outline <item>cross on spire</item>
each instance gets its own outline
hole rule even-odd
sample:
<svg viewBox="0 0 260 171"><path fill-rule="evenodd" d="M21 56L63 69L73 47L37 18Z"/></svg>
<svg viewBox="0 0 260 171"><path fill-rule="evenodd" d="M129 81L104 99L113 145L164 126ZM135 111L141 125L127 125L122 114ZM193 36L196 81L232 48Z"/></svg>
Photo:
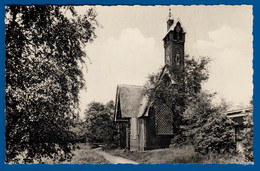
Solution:
<svg viewBox="0 0 260 171"><path fill-rule="evenodd" d="M172 14L171 7L169 7L169 13L167 17L167 20L173 20L173 15Z"/></svg>
<svg viewBox="0 0 260 171"><path fill-rule="evenodd" d="M171 26L172 26L174 22L171 10L170 6L169 8L169 14L167 18L167 30L168 32Z"/></svg>
<svg viewBox="0 0 260 171"><path fill-rule="evenodd" d="M172 15L171 14L171 8L169 6L169 17L170 19Z"/></svg>

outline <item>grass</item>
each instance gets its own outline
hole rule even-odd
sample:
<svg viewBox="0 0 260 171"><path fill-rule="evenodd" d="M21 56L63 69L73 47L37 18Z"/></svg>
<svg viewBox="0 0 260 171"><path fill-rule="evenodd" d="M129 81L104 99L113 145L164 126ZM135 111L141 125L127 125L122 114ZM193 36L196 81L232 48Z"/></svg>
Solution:
<svg viewBox="0 0 260 171"><path fill-rule="evenodd" d="M61 162L58 158L42 157L39 159L33 159L29 162L31 163L38 164L38 163L47 164L84 164L82 163L91 164L99 164L110 163L102 156L101 156L98 154L93 150L91 150L91 147L87 144L80 143L82 144L77 144L75 150L73 150L71 154L69 154L70 157L64 161ZM25 152L23 152L16 156L15 158L8 162L8 164L24 164Z"/></svg>
<svg viewBox="0 0 260 171"><path fill-rule="evenodd" d="M244 161L244 157L241 154L233 156L227 155L218 155L210 154L206 156L205 155L203 162L204 163L208 163L225 164L249 164L251 163L247 163Z"/></svg>
<svg viewBox="0 0 260 171"><path fill-rule="evenodd" d="M164 163L169 163L176 164L181 163L185 164L192 163L216 163L220 164L233 163L242 163L241 157L237 156L233 157L227 156L219 156L213 155L203 156L195 152L194 147L192 146L183 146L185 147L177 148L171 148L154 150L150 150L142 152L136 151L128 151L116 149L117 150L112 150L108 151L109 153L113 155L118 156L129 159L135 161L139 163L153 164Z"/></svg>
<svg viewBox="0 0 260 171"><path fill-rule="evenodd" d="M192 163L211 163L224 164L231 163L244 164L243 157L239 156L231 156L225 155L227 156L211 154L205 156L199 155L201 154L196 153L193 146L185 146L180 148L172 148L152 150L148 150L143 152L138 151L118 150L120 149L111 150L107 150L107 152L115 156L118 156L135 161L139 163L153 164L164 163L169 163L176 164L181 163L185 164ZM110 163L104 157L99 155L93 150L92 150L90 145L81 143L83 144L77 144L77 145L74 151L72 151L72 158L62 162L48 158L43 158L41 163L52 164L62 164L60 163L69 164L99 164ZM16 162L11 162L8 164L17 163L23 163L23 156L20 156L20 159L18 156ZM37 161L33 161L33 163L38 163ZM251 163L244 163L247 164L253 164Z"/></svg>
<svg viewBox="0 0 260 171"><path fill-rule="evenodd" d="M109 153L114 155L123 157L140 163L154 164L161 163L196 163L200 162L200 159L194 151L193 147L191 146L186 146L186 147L174 149L166 149L150 150L142 152L138 151L131 151L117 150L119 149L109 151Z"/></svg>
<svg viewBox="0 0 260 171"><path fill-rule="evenodd" d="M83 163L92 164L99 164L110 163L102 156L101 156L94 151L89 148L91 147L87 144L78 144L76 150L72 152L73 156L71 160L69 161L64 162L64 163L69 164L85 164Z"/></svg>

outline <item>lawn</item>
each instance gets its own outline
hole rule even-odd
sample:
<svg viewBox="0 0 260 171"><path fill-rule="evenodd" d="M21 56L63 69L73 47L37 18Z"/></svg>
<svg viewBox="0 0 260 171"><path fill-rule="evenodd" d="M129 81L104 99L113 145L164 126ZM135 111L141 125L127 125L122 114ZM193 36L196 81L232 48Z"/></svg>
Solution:
<svg viewBox="0 0 260 171"><path fill-rule="evenodd" d="M119 156L135 161L139 163L153 164L164 163L170 163L174 164L181 163L185 164L192 163L217 163L221 164L232 163L242 163L242 160L237 156L232 157L228 156L217 156L213 155L203 156L195 152L193 146L184 146L186 147L178 148L169 148L165 149L149 150L142 152L137 151L119 150L119 149L107 151L112 155Z"/></svg>
<svg viewBox="0 0 260 171"><path fill-rule="evenodd" d="M102 156L101 156L94 151L89 148L91 147L87 144L81 143L83 144L78 144L77 143L76 148L72 153L73 155L71 160L63 162L63 163L72 164L85 164L83 163L92 164L99 164L110 163Z"/></svg>
<svg viewBox="0 0 260 171"><path fill-rule="evenodd" d="M99 164L110 163L102 156L101 156L98 154L93 150L91 148L88 144L82 143L74 145L77 147L73 150L70 153L65 161L61 161L59 157L58 156L54 157L47 157L35 158L29 161L28 163L32 163L37 164L39 163L44 164L84 164L82 163L91 164ZM11 160L12 161L6 162L9 164L21 164L25 163L24 158L25 160L25 152L21 152L21 153Z"/></svg>

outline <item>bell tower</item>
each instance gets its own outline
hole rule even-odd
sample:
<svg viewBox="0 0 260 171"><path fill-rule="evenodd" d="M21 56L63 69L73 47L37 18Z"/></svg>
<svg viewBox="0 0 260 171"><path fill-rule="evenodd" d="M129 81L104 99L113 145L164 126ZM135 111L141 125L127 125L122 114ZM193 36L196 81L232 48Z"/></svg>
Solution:
<svg viewBox="0 0 260 171"><path fill-rule="evenodd" d="M167 18L167 33L165 37L163 38L165 54L165 65L169 65L167 66L176 71L182 71L184 67L184 53L185 37L185 33L183 28L179 19L178 18L175 22L171 13L171 9L169 9L169 15Z"/></svg>

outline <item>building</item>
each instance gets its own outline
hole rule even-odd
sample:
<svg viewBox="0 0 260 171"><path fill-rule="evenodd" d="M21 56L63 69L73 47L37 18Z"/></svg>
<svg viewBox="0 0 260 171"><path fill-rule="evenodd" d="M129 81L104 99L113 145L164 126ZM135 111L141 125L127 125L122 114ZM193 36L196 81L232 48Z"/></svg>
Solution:
<svg viewBox="0 0 260 171"><path fill-rule="evenodd" d="M148 102L148 99L145 94L145 88L141 86L127 85L118 85L116 93L115 110L114 121L119 122L127 122L126 133L126 145L129 149L133 151L160 148L167 148L170 144L173 137L173 114L167 106L163 104L159 105L159 107L155 107L152 102ZM173 69L179 73L183 71L184 67L184 54L185 36L185 32L181 23L179 19L175 21L172 16L170 10L167 20L167 33L163 39L165 55L165 66L162 71L159 80L165 77L170 77L172 84L176 84L181 78L177 75L172 75L169 69Z"/></svg>
<svg viewBox="0 0 260 171"><path fill-rule="evenodd" d="M225 113L227 117L231 118L236 124L236 126L234 128L235 133L235 137L236 147L237 151L242 152L244 151L242 142L243 138L241 130L242 131L244 129L243 120L244 122L244 117L248 115L253 115L253 107L248 107L250 108L246 108L233 110L228 111Z"/></svg>

